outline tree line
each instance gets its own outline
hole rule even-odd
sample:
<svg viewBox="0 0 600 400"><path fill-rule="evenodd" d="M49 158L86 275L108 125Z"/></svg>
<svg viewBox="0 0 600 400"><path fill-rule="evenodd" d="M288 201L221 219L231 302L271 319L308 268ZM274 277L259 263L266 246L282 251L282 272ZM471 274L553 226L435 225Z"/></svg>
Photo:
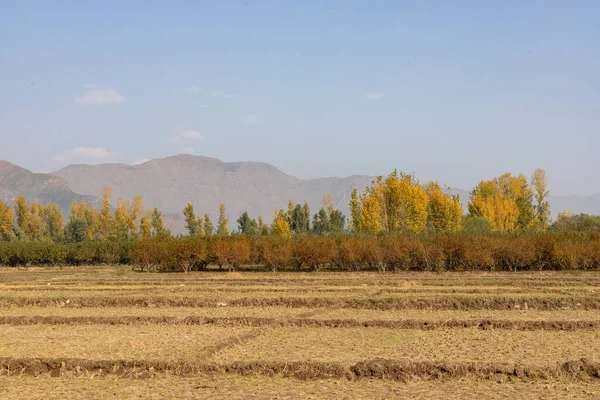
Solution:
<svg viewBox="0 0 600 400"><path fill-rule="evenodd" d="M299 204L289 201L287 209L275 209L271 223L265 222L261 215L253 219L246 211L238 217L236 232L229 232L229 221L225 204L219 205L219 218L214 226L208 214L196 216L193 204L187 204L183 211L187 236L202 237L240 235L288 238L297 235L312 234L322 236L342 234L373 235L393 233L411 234L464 232L478 234L497 232L524 232L600 230L600 217L562 212L555 221L551 221L545 170L537 169L529 180L523 175L514 176L508 173L490 180L482 181L471 191L466 214L462 208L460 198L443 189L436 181L422 184L413 175L395 171L386 177L380 176L362 191L353 190L349 200L350 219L335 207L330 195L324 196L321 208L313 215L307 203ZM74 243L89 241L121 241L174 236L165 225L161 211L156 208L146 209L142 198L138 196L130 200L118 199L115 206L111 207L111 190L105 187L98 207L82 201L72 203L68 220L64 220L61 209L55 204L28 203L25 197L17 197L12 207L0 201L0 240L11 241Z"/></svg>

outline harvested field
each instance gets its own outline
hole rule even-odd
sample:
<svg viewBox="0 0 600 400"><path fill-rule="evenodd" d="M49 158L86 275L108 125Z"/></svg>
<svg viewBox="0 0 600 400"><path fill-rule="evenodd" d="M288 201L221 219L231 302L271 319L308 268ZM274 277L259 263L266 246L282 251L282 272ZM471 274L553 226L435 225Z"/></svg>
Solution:
<svg viewBox="0 0 600 400"><path fill-rule="evenodd" d="M600 376L600 273L562 273L558 272L522 273L320 273L204 272L184 274L141 274L124 267L0 269L0 386L1 399L30 398L324 398L470 398L598 398Z"/></svg>
<svg viewBox="0 0 600 400"><path fill-rule="evenodd" d="M573 332L490 330L483 330L476 328L461 329L443 328L432 331L414 329L372 328L327 328L323 329L309 328L298 329L292 328L279 328L271 331L268 336L263 336L247 344L233 347L222 352L216 357L216 361L226 363L242 359L254 359L270 361L304 361L337 362L349 364L372 358L385 358L397 360L418 360L476 362L480 363L495 360L511 363L522 363L528 365L555 365L569 359L578 359L588 357L594 357L600 353L600 330L578 330Z"/></svg>
<svg viewBox="0 0 600 400"><path fill-rule="evenodd" d="M326 393L328 398L384 399L397 398L432 399L440 398L454 400L469 398L492 399L533 399L537 398L554 399L562 398L595 399L600 396L600 387L592 383L570 382L542 382L535 384L520 382L501 383L485 380L461 379L425 384L420 381L413 381L400 385L395 381L379 380L347 381L336 379L329 379L305 381L278 377L256 377L212 375L192 378L165 377L145 380L110 378L70 378L32 377L12 378L0 377L0 397L7 400L19 400L27 398L44 398L56 400L71 398L86 399L115 398L121 399L202 398L244 399L253 398L300 398L307 399L322 398Z"/></svg>

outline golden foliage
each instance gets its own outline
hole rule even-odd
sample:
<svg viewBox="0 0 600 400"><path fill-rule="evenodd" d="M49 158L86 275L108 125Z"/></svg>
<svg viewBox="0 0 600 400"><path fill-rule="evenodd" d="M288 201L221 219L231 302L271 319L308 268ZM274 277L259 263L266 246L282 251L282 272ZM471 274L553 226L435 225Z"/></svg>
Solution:
<svg viewBox="0 0 600 400"><path fill-rule="evenodd" d="M376 233L383 232L405 231L417 233L426 229L428 213L428 196L414 176L393 171L385 180L380 176L369 186L359 198L357 192L353 191L350 204L353 231L358 232Z"/></svg>
<svg viewBox="0 0 600 400"><path fill-rule="evenodd" d="M0 240L10 240L14 239L14 216L12 208L0 201Z"/></svg>
<svg viewBox="0 0 600 400"><path fill-rule="evenodd" d="M427 213L428 211L428 224L431 229L438 231L446 231L455 232L462 230L462 219L463 211L458 194L453 196L447 193L444 193L437 182L430 182L425 188L428 198Z"/></svg>
<svg viewBox="0 0 600 400"><path fill-rule="evenodd" d="M285 210L276 210L274 215L273 222L271 228L271 234L275 236L285 238L290 238L291 234L290 224L288 220L288 217L284 211Z"/></svg>

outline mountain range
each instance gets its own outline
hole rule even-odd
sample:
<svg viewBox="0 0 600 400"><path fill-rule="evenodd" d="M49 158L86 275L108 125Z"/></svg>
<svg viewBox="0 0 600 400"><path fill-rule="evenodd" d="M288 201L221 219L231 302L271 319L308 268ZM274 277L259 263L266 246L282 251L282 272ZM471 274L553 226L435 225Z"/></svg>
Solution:
<svg viewBox="0 0 600 400"><path fill-rule="evenodd" d="M275 209L286 208L288 200L301 203L307 200L313 213L320 208L323 196L330 194L336 207L348 215L348 205L353 188L361 190L372 181L373 177L356 175L342 178L301 179L288 175L270 164L258 162L226 162L210 157L187 155L179 155L154 159L139 165L113 163L94 165L71 165L50 174L35 173L5 161L0 161L0 201L11 203L15 196L22 195L35 202L57 202L67 216L71 202L84 200L96 205L103 188L108 185L112 190L114 204L118 198L130 199L138 195L143 197L147 207L158 207L172 224L172 228L179 231L183 225L182 211L188 202L193 204L198 215L207 213L215 220L220 202L226 204L231 228L235 228L235 219L246 210L253 218L262 215L266 221L270 221ZM576 213L600 214L600 194L589 196L550 196L549 200L554 215L563 210L569 209ZM469 195L467 190L451 189L453 193L459 194L465 210Z"/></svg>

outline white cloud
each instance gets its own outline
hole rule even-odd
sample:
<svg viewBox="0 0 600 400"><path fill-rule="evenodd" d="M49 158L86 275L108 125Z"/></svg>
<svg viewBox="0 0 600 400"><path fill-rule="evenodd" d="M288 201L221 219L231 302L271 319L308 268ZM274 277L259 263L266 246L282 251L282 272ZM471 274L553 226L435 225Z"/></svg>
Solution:
<svg viewBox="0 0 600 400"><path fill-rule="evenodd" d="M66 151L52 158L56 161L61 164L86 163L94 163L113 162L117 160L118 154L110 151L103 147L76 147Z"/></svg>
<svg viewBox="0 0 600 400"><path fill-rule="evenodd" d="M214 97L225 98L233 99L238 97L240 95L233 93L228 93L223 90L214 90L212 93Z"/></svg>
<svg viewBox="0 0 600 400"><path fill-rule="evenodd" d="M193 141L202 141L203 139L202 135L198 132L194 130L186 130L180 134L169 137L168 142L171 143L181 143Z"/></svg>
<svg viewBox="0 0 600 400"><path fill-rule="evenodd" d="M384 94L380 92L370 92L365 95L366 99L371 100L380 100L384 98Z"/></svg>
<svg viewBox="0 0 600 400"><path fill-rule="evenodd" d="M186 154L192 154L194 153L194 149L192 147L188 146L187 146L183 148L183 153Z"/></svg>
<svg viewBox="0 0 600 400"><path fill-rule="evenodd" d="M203 89L201 87L194 85L190 86L185 90L188 92L194 93L198 93L202 91Z"/></svg>
<svg viewBox="0 0 600 400"><path fill-rule="evenodd" d="M254 114L247 114L241 118L241 121L243 124L250 125L256 124L258 121L258 115Z"/></svg>
<svg viewBox="0 0 600 400"><path fill-rule="evenodd" d="M204 109L208 108L210 107L206 104L203 104L199 106L199 108Z"/></svg>
<svg viewBox="0 0 600 400"><path fill-rule="evenodd" d="M151 160L148 158L143 157L134 161L131 165L139 165L147 162Z"/></svg>
<svg viewBox="0 0 600 400"><path fill-rule="evenodd" d="M81 105L96 105L117 104L121 104L125 102L126 98L113 89L107 88L108 89L96 88L93 87L88 89L87 93L82 96L76 96L74 100L76 104Z"/></svg>

